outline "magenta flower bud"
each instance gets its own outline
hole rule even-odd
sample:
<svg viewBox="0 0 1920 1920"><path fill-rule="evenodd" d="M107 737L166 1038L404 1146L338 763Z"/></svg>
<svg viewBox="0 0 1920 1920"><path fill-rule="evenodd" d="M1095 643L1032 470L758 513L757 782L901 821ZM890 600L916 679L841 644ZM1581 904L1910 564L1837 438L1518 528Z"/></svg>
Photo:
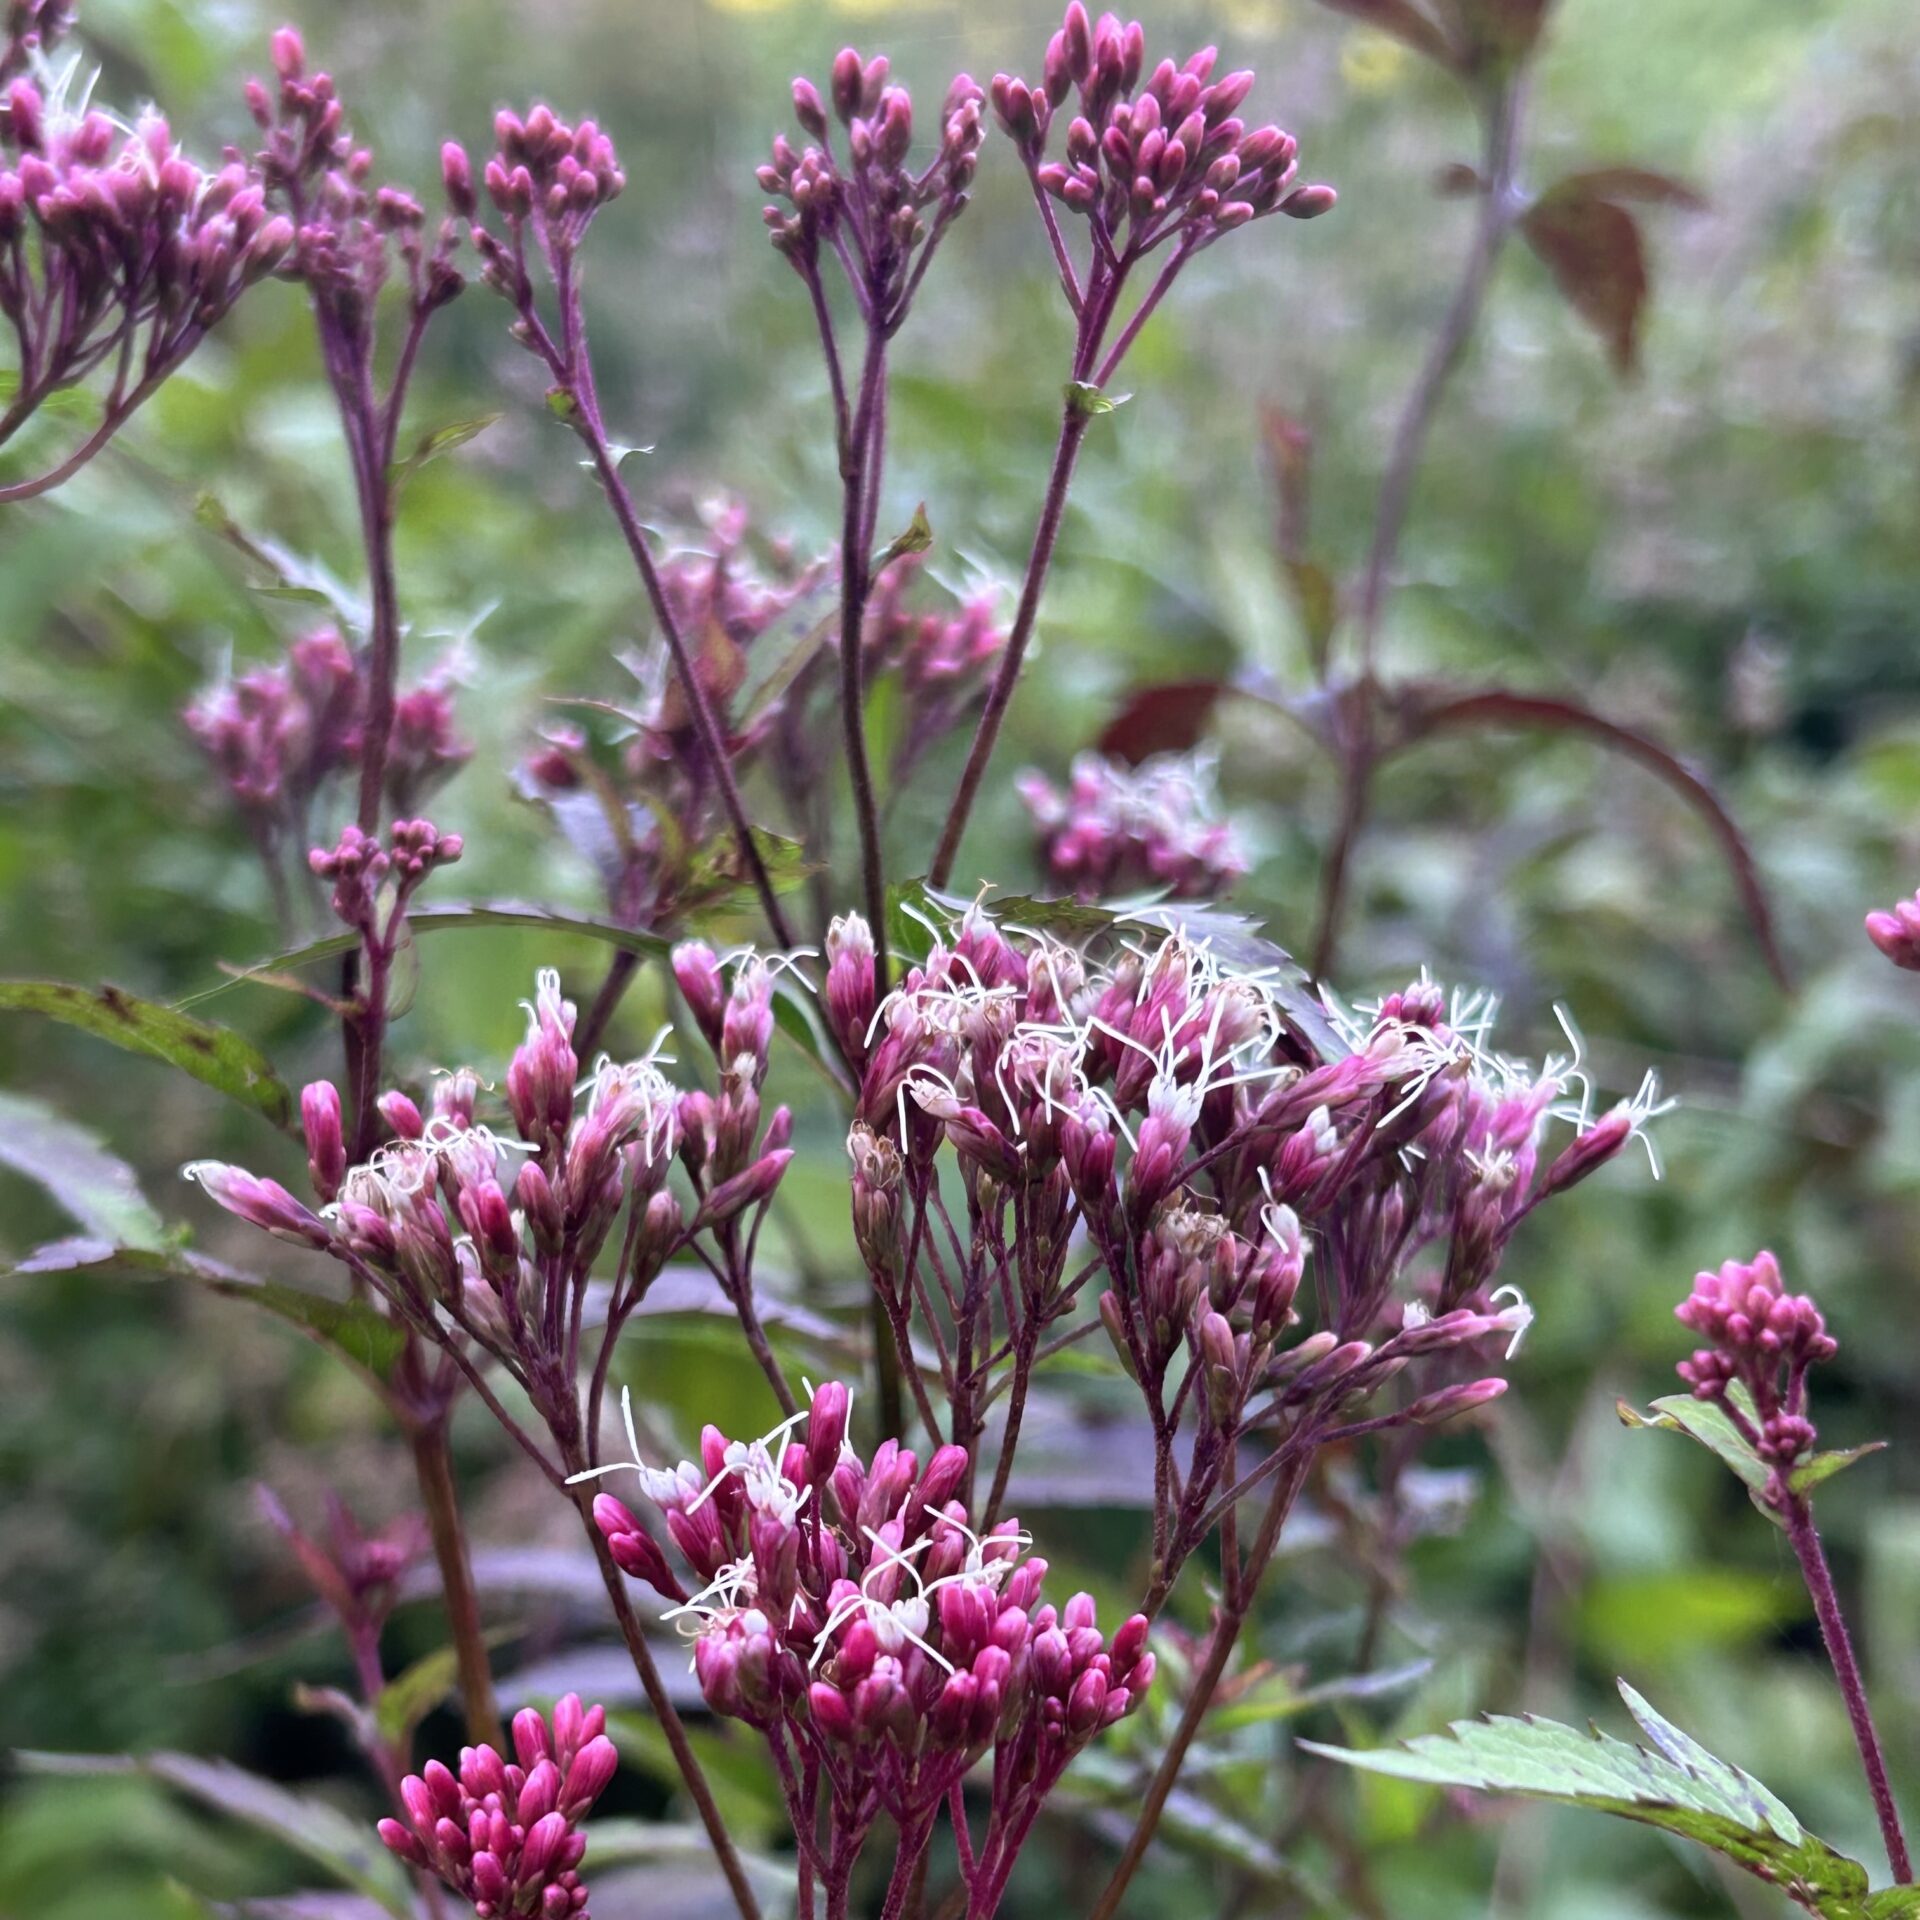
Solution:
<svg viewBox="0 0 1920 1920"><path fill-rule="evenodd" d="M255 1177L241 1169L218 1162L204 1161L190 1164L185 1170L186 1177L198 1184L220 1206L277 1237L321 1250L329 1246L331 1237L323 1221L276 1182Z"/></svg>
<svg viewBox="0 0 1920 1920"><path fill-rule="evenodd" d="M393 1137L405 1141L418 1141L425 1135L425 1121L413 1100L400 1090L390 1090L379 1098L376 1106Z"/></svg>
<svg viewBox="0 0 1920 1920"><path fill-rule="evenodd" d="M534 1708L524 1708L514 1715L511 1730L516 1756L521 1767L530 1773L540 1761L551 1756L551 1742L547 1726L541 1715Z"/></svg>
<svg viewBox="0 0 1920 1920"><path fill-rule="evenodd" d="M282 27L273 34L270 44L270 56L276 72L284 82L298 81L304 75L305 53L302 37L294 27L288 25Z"/></svg>
<svg viewBox="0 0 1920 1920"><path fill-rule="evenodd" d="M937 1512L958 1493L966 1478L970 1463L967 1449L949 1443L938 1448L928 1462L917 1490L915 1506Z"/></svg>
<svg viewBox="0 0 1920 1920"><path fill-rule="evenodd" d="M538 1887L546 1879L569 1829L565 1818L556 1811L548 1811L529 1820L525 1812L527 1797L523 1792L521 1820L529 1828L521 1849L518 1882L524 1888ZM543 1763L536 1773L552 1771L550 1763Z"/></svg>
<svg viewBox="0 0 1920 1920"><path fill-rule="evenodd" d="M1108 1693L1108 1679L1097 1669L1090 1669L1080 1675L1074 1684L1068 1702L1066 1723L1070 1736L1085 1741L1103 1725Z"/></svg>
<svg viewBox="0 0 1920 1920"><path fill-rule="evenodd" d="M477 210L471 162L464 148L457 142L449 141L443 145L441 152L442 179L449 206L455 215L461 219L472 220Z"/></svg>
<svg viewBox="0 0 1920 1920"><path fill-rule="evenodd" d="M1337 203L1337 193L1330 185L1316 184L1297 188L1280 201L1278 211L1295 220L1310 220L1319 217L1332 209Z"/></svg>
<svg viewBox="0 0 1920 1920"><path fill-rule="evenodd" d="M806 1460L809 1480L817 1486L829 1479L839 1463L846 1438L851 1397L845 1384L830 1380L816 1390L810 1406L806 1434Z"/></svg>
<svg viewBox="0 0 1920 1920"><path fill-rule="evenodd" d="M610 1782L618 1766L618 1754L611 1740L602 1734L586 1742L576 1753L567 1773L560 1803L570 1819L576 1819L590 1807Z"/></svg>
<svg viewBox="0 0 1920 1920"><path fill-rule="evenodd" d="M709 1045L719 1051L727 998L718 960L711 947L700 941L690 941L675 947L671 955L671 965L682 995Z"/></svg>
<svg viewBox="0 0 1920 1920"><path fill-rule="evenodd" d="M1419 1398L1408 1408L1404 1417L1413 1424L1428 1426L1440 1425L1499 1398L1507 1390L1508 1381L1498 1378L1487 1378L1449 1387Z"/></svg>
<svg viewBox="0 0 1920 1920"><path fill-rule="evenodd" d="M328 1081L315 1081L303 1088L301 1103L303 1130L307 1147L309 1173L320 1201L329 1203L337 1197L348 1164L342 1128L341 1105L337 1089Z"/></svg>
<svg viewBox="0 0 1920 1920"><path fill-rule="evenodd" d="M1920 896L1898 901L1891 910L1876 910L1866 915L1865 928L1869 938L1880 952L1897 967L1920 972Z"/></svg>
<svg viewBox="0 0 1920 1920"><path fill-rule="evenodd" d="M792 98L796 118L804 130L817 139L825 139L827 132L827 121L825 108L817 88L805 77L796 77L792 84Z"/></svg>
<svg viewBox="0 0 1920 1920"><path fill-rule="evenodd" d="M831 71L831 90L835 112L844 124L849 124L861 110L864 75L859 55L852 47L842 49L835 59Z"/></svg>
<svg viewBox="0 0 1920 1920"><path fill-rule="evenodd" d="M378 1835L385 1846L402 1860L416 1866L423 1866L427 1863L424 1849L411 1833L399 1822L391 1818L383 1818L377 1824Z"/></svg>
<svg viewBox="0 0 1920 1920"><path fill-rule="evenodd" d="M723 1183L708 1194L693 1221L692 1231L707 1231L724 1223L749 1208L759 1205L771 1197L793 1156L793 1149L783 1149L765 1155L744 1171Z"/></svg>

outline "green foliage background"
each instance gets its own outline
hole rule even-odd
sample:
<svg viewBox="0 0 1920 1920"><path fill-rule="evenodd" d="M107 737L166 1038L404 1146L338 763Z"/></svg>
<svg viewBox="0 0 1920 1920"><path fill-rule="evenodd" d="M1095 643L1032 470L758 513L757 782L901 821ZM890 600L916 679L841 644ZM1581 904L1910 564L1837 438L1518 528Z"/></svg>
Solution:
<svg viewBox="0 0 1920 1920"><path fill-rule="evenodd" d="M1920 31L1905 0L1562 0L1538 77L1525 178L1627 160L1693 180L1709 209L1647 215L1657 281L1638 381L1622 385L1530 255L1510 253L1420 482L1385 640L1392 668L1586 694L1709 768L1751 836L1795 967L1791 996L1768 981L1711 843L1664 788L1585 745L1475 736L1409 756L1386 781L1340 971L1355 992L1390 986L1423 964L1507 996L1510 1042L1541 1051L1564 1002L1612 1089L1657 1064L1682 1106L1657 1129L1665 1180L1625 1162L1549 1214L1508 1263L1540 1315L1497 1425L1437 1450L1434 1506L1458 1521L1413 1545L1381 1664L1434 1663L1392 1692L1301 1708L1275 1679L1216 1752L1134 1910L1618 1920L1778 1910L1660 1838L1582 1815L1452 1806L1429 1787L1337 1775L1293 1753L1293 1733L1350 1743L1427 1730L1482 1706L1609 1719L1616 1672L1861 1858L1876 1844L1845 1729L1785 1547L1704 1454L1617 1426L1613 1400L1665 1391L1684 1337L1669 1315L1695 1267L1772 1244L1842 1340L1821 1399L1828 1442L1893 1441L1824 1500L1909 1808L1920 1806L1920 1024L1914 987L1867 948L1858 919L1920 876ZM1315 543L1340 575L1360 559L1391 423L1443 303L1472 211L1430 189L1474 137L1457 92L1391 43L1300 0L1161 0L1147 20L1153 47L1217 39L1343 201L1311 228L1269 223L1206 256L1133 355L1130 405L1097 425L1003 762L1060 772L1134 684L1253 667L1301 690L1306 654L1275 564L1256 410L1274 401L1316 432ZM193 512L210 492L247 526L354 573L349 486L300 299L277 285L255 295L103 461L63 493L0 519L0 909L4 968L183 997L274 945L258 870L175 715L221 664L269 657L303 612L262 598ZM336 1482L379 1517L404 1502L396 1450L341 1369L228 1303L115 1281L0 1282L0 1746L203 1750L372 1809L330 1724L294 1710L291 1683L346 1675L247 1495L261 1477L306 1511ZM494 105L544 95L614 131L631 185L594 232L589 271L608 408L663 522L723 486L811 551L838 518L825 394L798 285L762 241L751 169L786 114L786 80L854 38L934 98L954 69L1034 68L1055 12L1025 0L896 5L727 0L319 0L303 24L388 176L434 190L444 136L483 149ZM470 294L435 336L412 413L421 431L498 407L505 418L408 487L398 550L418 660L471 629L476 669L461 714L478 751L434 812L468 838L459 892L596 904L593 884L508 788L546 696L623 690L613 655L646 635L627 562L490 296ZM927 501L943 578L1016 574L1043 480L1064 358L1064 319L1017 171L997 144L900 349L886 523ZM20 1779L0 1797L0 1914L32 1920L130 1920L298 1886L303 1870L140 1782ZM209 1250L258 1261L175 1176L202 1152L267 1164L276 1149L210 1093L46 1025L0 1022L0 1080L95 1130ZM203 151L249 132L237 93L278 16L253 0L90 0L82 25L112 103L158 97ZM1261 853L1241 901L1304 947L1335 793L1327 762L1285 723L1234 713L1223 728L1221 784ZM502 1062L536 963L590 993L599 958L492 931L435 939L398 1045L416 1063ZM1306 1528L1259 1644L1304 1686L1348 1673L1368 1581ZM637 1335L631 1377L669 1427L760 1425L759 1384L723 1337L675 1325ZM838 1140L824 1111L806 1125L784 1258L823 1305L850 1301ZM1009 1911L1083 1908L1104 1871L1102 1795L1135 1791L1125 1748L1088 1770L1082 1810L1043 1835ZM483 1546L564 1545L566 1526L478 1419L459 1434ZM1136 1529L1123 1500L1058 1504L1023 1512L1055 1562L1117 1598ZM304 1002L238 987L211 1008L274 1052L290 1082L333 1068L333 1036ZM597 1612L550 1582L505 1598L510 1674L592 1638ZM1011 782L990 782L964 866L1019 890L1034 874ZM951 787L951 755L902 798L890 832L894 872L916 873ZM0 1172L0 1257L69 1230L37 1188ZM708 1911L697 1874L656 1878L644 1907ZM431 1606L398 1617L395 1660L436 1644ZM643 986L623 1030L643 1040L661 1001ZM629 1810L660 1810L644 1766L622 1788ZM1310 1884L1267 1872L1279 1835Z"/></svg>

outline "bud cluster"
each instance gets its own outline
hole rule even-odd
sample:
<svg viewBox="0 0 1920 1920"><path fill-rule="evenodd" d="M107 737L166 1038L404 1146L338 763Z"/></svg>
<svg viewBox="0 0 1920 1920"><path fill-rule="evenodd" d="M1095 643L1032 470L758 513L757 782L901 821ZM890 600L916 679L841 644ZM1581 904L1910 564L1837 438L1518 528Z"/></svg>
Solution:
<svg viewBox="0 0 1920 1920"><path fill-rule="evenodd" d="M337 630L323 629L292 640L281 663L249 670L214 686L184 710L184 720L250 824L274 846L299 832L328 777L359 765L367 710L365 665ZM385 767L388 805L403 815L465 762L472 750L455 729L452 664L444 662L414 686L398 692Z"/></svg>
<svg viewBox="0 0 1920 1920"><path fill-rule="evenodd" d="M593 1515L620 1565L679 1603L669 1612L692 1638L694 1671L713 1711L756 1727L774 1748L803 1848L817 1827L787 1754L798 1753L805 1776L829 1783L828 1880L845 1875L880 1810L896 1821L909 1871L927 1844L935 1815L971 1767L993 1752L993 1796L984 1846L961 1850L976 1912L991 1912L988 1884L1006 1871L1036 1813L1075 1754L1137 1704L1154 1675L1145 1618L1133 1617L1108 1642L1085 1594L1058 1610L1040 1600L1046 1562L1026 1556L1030 1540L1010 1518L975 1532L961 1496L972 1470L966 1449L944 1445L925 1462L889 1439L864 1463L846 1442L849 1391L835 1381L816 1390L808 1408L762 1439L741 1444L707 1427L699 1460L670 1471L629 1463L700 1585L689 1599L644 1525L620 1500L601 1494Z"/></svg>
<svg viewBox="0 0 1920 1920"><path fill-rule="evenodd" d="M1675 1310L1678 1319L1707 1342L1677 1369L1696 1398L1717 1403L1776 1474L1772 1498L1784 1498L1783 1476L1817 1443L1817 1432L1807 1413L1807 1375L1812 1366L1832 1359L1838 1348L1812 1298L1788 1293L1775 1255L1763 1250L1750 1262L1727 1261L1715 1272L1698 1272L1690 1296Z"/></svg>
<svg viewBox="0 0 1920 1920"><path fill-rule="evenodd" d="M836 56L829 86L831 107L805 78L793 81L794 113L809 142L798 150L783 136L775 137L771 160L757 171L760 187L778 202L763 213L774 244L816 290L823 243L839 258L866 320L881 339L896 333L941 236L967 204L984 130L982 89L967 75L958 75L948 88L938 119L937 146L918 171L908 162L913 144L913 105L906 88L892 82L885 56L865 60L849 47ZM844 130L845 159L836 150L832 125Z"/></svg>
<svg viewBox="0 0 1920 1920"><path fill-rule="evenodd" d="M11 499L46 490L83 464L193 350L247 288L280 267L295 239L291 222L270 213L259 171L233 155L218 169L205 169L179 146L164 116L150 109L130 131L98 109L68 105L65 80L49 91L18 73L0 96L0 302L18 346L17 385L0 419L0 442L11 436L50 395L109 369L102 424L74 455L46 475L6 490ZM61 9L15 5L9 29L25 28L7 47L8 63L27 36L59 30Z"/></svg>
<svg viewBox="0 0 1920 1920"><path fill-rule="evenodd" d="M578 1872L588 1844L578 1826L609 1783L617 1767L617 1752L605 1733L602 1707L583 1708L578 1695L568 1694L555 1705L551 1726L532 1708L516 1714L512 1730L515 1759L508 1762L488 1744L462 1749L457 1776L436 1760L400 1785L408 1820L384 1819L379 1824L380 1839L403 1862L430 1871L471 1906L478 1920L588 1920L587 1891Z"/></svg>
<svg viewBox="0 0 1920 1920"><path fill-rule="evenodd" d="M1017 786L1037 828L1040 859L1056 889L1087 902L1149 888L1178 901L1221 898L1249 869L1248 855L1233 824L1216 818L1207 771L1190 756L1158 756L1132 768L1103 755L1088 753L1076 756L1064 794L1037 771L1022 776Z"/></svg>
<svg viewBox="0 0 1920 1920"><path fill-rule="evenodd" d="M376 304L397 253L406 271L412 321L416 328L461 291L462 278L451 262L458 232L452 221L443 222L429 247L425 211L416 198L398 186L372 184L373 155L353 140L331 75L310 71L302 36L291 26L276 31L270 44L274 81L250 80L245 91L249 110L265 141L257 163L277 204L285 208L294 223L292 270L309 288L322 324L338 349L357 363L372 350Z"/></svg>
<svg viewBox="0 0 1920 1920"><path fill-rule="evenodd" d="M1146 77L1143 28L1105 13L1095 25L1080 0L1071 0L1062 25L1048 44L1039 84L997 74L990 91L993 109L1041 192L1090 224L1101 247L1120 259L1137 258L1171 238L1183 256L1209 244L1227 231L1274 212L1306 220L1329 210L1335 197L1326 186L1295 186L1297 142L1275 125L1249 130L1237 114L1255 78L1244 70L1213 80L1216 50L1205 47L1180 66L1165 58ZM1052 130L1076 92L1078 109L1065 126L1062 159L1046 159Z"/></svg>

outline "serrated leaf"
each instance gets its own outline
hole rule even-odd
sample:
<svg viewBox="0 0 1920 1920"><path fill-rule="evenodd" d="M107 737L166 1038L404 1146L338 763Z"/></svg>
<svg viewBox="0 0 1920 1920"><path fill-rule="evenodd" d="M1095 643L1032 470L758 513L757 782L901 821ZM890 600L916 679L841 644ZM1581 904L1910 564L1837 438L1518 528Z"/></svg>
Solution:
<svg viewBox="0 0 1920 1920"><path fill-rule="evenodd" d="M109 1152L91 1131L63 1117L36 1099L0 1091L0 1162L38 1184L88 1233L147 1250L161 1248L167 1239L164 1224L143 1195L133 1170Z"/></svg>
<svg viewBox="0 0 1920 1920"><path fill-rule="evenodd" d="M42 980L0 980L0 1008L34 1013L89 1033L125 1050L163 1061L261 1114L278 1127L290 1124L294 1100L263 1053L239 1033L189 1017L176 1008L138 998L109 985L94 990L67 983Z"/></svg>
<svg viewBox="0 0 1920 1920"><path fill-rule="evenodd" d="M390 490L396 494L419 469L436 459L472 441L502 418L502 412L494 411L447 424L424 433L410 453L390 466L387 475Z"/></svg>
<svg viewBox="0 0 1920 1920"><path fill-rule="evenodd" d="M1304 1750L1361 1770L1434 1785L1508 1794L1609 1812L1704 1844L1811 1909L1840 1918L1867 1914L1868 1879L1864 1868L1807 1832L1787 1805L1756 1779L1714 1755L1655 1712L1638 1693L1621 1681L1620 1693L1654 1748L1637 1747L1595 1729L1584 1732L1547 1720L1503 1715L1454 1723L1442 1734L1417 1737L1396 1748L1361 1752L1301 1741Z"/></svg>
<svg viewBox="0 0 1920 1920"><path fill-rule="evenodd" d="M66 1273L120 1274L138 1279L183 1281L252 1305L279 1318L368 1376L377 1386L385 1386L406 1343L405 1330L365 1303L338 1299L272 1282L179 1247L141 1248L85 1237L43 1245L10 1269L7 1278Z"/></svg>
<svg viewBox="0 0 1920 1920"><path fill-rule="evenodd" d="M658 934L585 915L575 915L523 901L499 901L482 903L453 902L409 909L408 925L415 936L441 931L488 927L532 928L556 935L585 937L647 958L666 959L673 942ZM344 954L358 947L358 936L350 932L322 937L303 946L234 971L228 979L178 1002L181 1007L200 1005L261 973L283 972Z"/></svg>
<svg viewBox="0 0 1920 1920"><path fill-rule="evenodd" d="M352 1818L323 1800L296 1792L224 1761L165 1751L145 1756L46 1753L22 1753L20 1762L31 1771L61 1775L141 1775L159 1781L203 1805L279 1840L399 1920L414 1920L415 1911L403 1868L379 1843L370 1825Z"/></svg>

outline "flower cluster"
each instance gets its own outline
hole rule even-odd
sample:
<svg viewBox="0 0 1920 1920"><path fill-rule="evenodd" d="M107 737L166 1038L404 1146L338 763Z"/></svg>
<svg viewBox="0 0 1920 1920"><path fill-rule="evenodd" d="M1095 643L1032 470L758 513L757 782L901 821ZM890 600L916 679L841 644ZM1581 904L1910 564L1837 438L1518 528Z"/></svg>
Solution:
<svg viewBox="0 0 1920 1920"><path fill-rule="evenodd" d="M594 1518L619 1563L678 1603L670 1612L692 1637L694 1669L711 1708L756 1727L772 1748L803 1850L813 1847L821 1810L810 1798L827 1781L829 1841L819 1861L833 1902L879 1810L898 1824L902 1850L895 1882L914 1871L938 1813L973 1764L993 1752L993 1794L984 1843L960 1846L973 1912L989 1912L1029 1826L1073 1756L1138 1703L1154 1674L1145 1618L1130 1619L1108 1642L1084 1594L1059 1611L1039 1600L1046 1562L1026 1555L1030 1541L1011 1518L974 1531L963 1496L973 1468L966 1449L943 1445L925 1463L890 1439L865 1463L846 1444L849 1392L835 1381L815 1391L808 1407L765 1438L741 1444L708 1427L698 1462L667 1471L629 1462L701 1586L689 1599L635 1513L609 1494L595 1500Z"/></svg>
<svg viewBox="0 0 1920 1920"><path fill-rule="evenodd" d="M939 937L926 960L877 1006L867 942L845 921L830 940L824 1009L862 1078L851 1149L855 1238L903 1342L914 1302L931 1311L957 1438L970 1438L994 1360L1013 1365L1016 1397L1045 1331L1068 1317L1090 1272L1105 1274L1099 1317L1146 1397L1160 1463L1156 1503L1164 1581L1205 1533L1239 1434L1263 1400L1285 1429L1305 1437L1351 1421L1353 1406L1405 1375L1399 1400L1374 1423L1430 1423L1491 1398L1501 1381L1458 1371L1524 1331L1529 1310L1491 1291L1507 1242L1530 1210L1618 1153L1654 1109L1652 1089L1595 1120L1577 1057L1534 1071L1490 1051L1491 1006L1419 983L1361 1013L1329 1016L1290 986L1280 954L1234 959L1178 931L1096 960L1036 936L1010 936L976 911ZM1005 1323L993 1324L994 1288L962 1296L945 1270L935 1161L951 1151L968 1190L976 1261L1006 1272ZM1317 1253L1317 1330L1285 1345L1308 1252ZM1542 1157L1546 1126L1558 1117L1575 1130L1557 1156ZM1068 1247L1083 1229L1095 1259L1067 1278Z"/></svg>
<svg viewBox="0 0 1920 1920"><path fill-rule="evenodd" d="M459 294L463 283L451 260L458 230L444 221L430 249L426 237L426 214L417 199L396 185L372 185L373 155L353 141L334 82L326 72L309 72L303 39L293 27L282 27L270 42L275 81L250 80L246 90L248 108L265 141L257 163L269 190L294 222L292 270L308 287L330 352L341 356L328 370L336 381L345 366L367 365L375 337L375 308L397 252L406 271L413 332L417 334L431 314Z"/></svg>
<svg viewBox="0 0 1920 1920"><path fill-rule="evenodd" d="M473 1907L477 1920L587 1920L587 1892L578 1872L587 1845L578 1825L607 1786L617 1766L617 1752L605 1733L602 1707L583 1708L577 1695L568 1694L555 1705L551 1726L531 1708L516 1714L512 1730L516 1761L508 1762L488 1744L463 1749L457 1776L436 1760L401 1784L408 1824L389 1818L378 1823L381 1840L400 1859L431 1872Z"/></svg>
<svg viewBox="0 0 1920 1920"><path fill-rule="evenodd" d="M1234 825L1216 818L1211 790L1203 768L1189 756L1158 756L1132 768L1103 755L1088 753L1075 758L1064 794L1039 772L1024 774L1017 785L1038 830L1040 856L1050 881L1061 891L1086 902L1144 888L1158 891L1177 901L1218 898L1249 870L1249 859Z"/></svg>
<svg viewBox="0 0 1920 1920"><path fill-rule="evenodd" d="M906 88L890 82L886 57L864 60L849 47L836 56L829 86L832 114L844 131L847 159L836 154L827 104L811 81L794 80L794 114L810 142L799 151L783 136L775 137L771 161L758 170L759 185L783 205L769 205L764 216L774 243L818 295L822 244L837 256L866 321L881 339L897 331L942 234L967 204L984 130L982 90L964 73L950 84L940 112L938 148L919 172L907 163L913 140L913 106Z"/></svg>
<svg viewBox="0 0 1920 1920"><path fill-rule="evenodd" d="M992 107L1043 194L1089 222L1100 250L1118 258L1137 258L1171 239L1184 257L1234 228L1275 211L1306 220L1327 211L1335 202L1331 188L1295 185L1297 142L1275 125L1249 131L1236 115L1255 78L1245 70L1212 80L1216 51L1205 48L1180 65L1162 59L1143 83L1145 38L1138 21L1125 25L1109 13L1093 24L1080 0L1073 0L1046 50L1043 77L1037 86L1001 73L991 85ZM1066 125L1063 160L1045 158L1054 122L1077 90L1079 110Z"/></svg>
<svg viewBox="0 0 1920 1920"><path fill-rule="evenodd" d="M314 801L330 776L359 765L367 707L364 666L338 631L324 628L291 641L282 662L248 671L212 687L185 710L183 719L251 824L272 844L303 836ZM414 686L398 693L385 765L388 804L398 814L412 813L425 795L463 764L472 750L455 729L452 664L445 661Z"/></svg>
<svg viewBox="0 0 1920 1920"><path fill-rule="evenodd" d="M16 432L52 394L108 370L102 422L80 447L47 473L0 490L2 499L23 499L58 484L85 463L188 356L246 289L280 266L295 236L288 220L271 215L258 172L235 157L216 169L205 169L178 145L164 116L149 110L129 133L105 111L68 104L65 81L48 92L22 74L0 96L0 305L16 341L18 383L0 419L0 442ZM42 38L62 19L59 8L30 9Z"/></svg>
<svg viewBox="0 0 1920 1920"><path fill-rule="evenodd" d="M1687 1299L1676 1309L1676 1316L1706 1343L1677 1369L1697 1399L1719 1403L1739 1431L1774 1470L1777 1483L1816 1442L1816 1430L1807 1413L1807 1375L1812 1366L1832 1358L1838 1348L1812 1298L1788 1293L1775 1255L1763 1250L1749 1263L1728 1260L1717 1272L1700 1271Z"/></svg>
<svg viewBox="0 0 1920 1920"><path fill-rule="evenodd" d="M1866 915L1865 926L1868 937L1879 951L1898 968L1920 972L1920 895L1897 902L1891 910L1876 910Z"/></svg>

